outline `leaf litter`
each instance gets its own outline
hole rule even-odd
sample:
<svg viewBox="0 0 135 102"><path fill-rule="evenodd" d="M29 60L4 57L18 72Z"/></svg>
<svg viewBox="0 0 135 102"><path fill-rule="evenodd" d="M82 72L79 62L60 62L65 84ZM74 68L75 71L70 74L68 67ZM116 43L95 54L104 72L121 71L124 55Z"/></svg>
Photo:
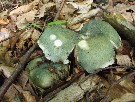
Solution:
<svg viewBox="0 0 135 102"><path fill-rule="evenodd" d="M85 65L81 66L77 63L79 58L78 55L81 52L74 52L77 51L73 48L79 47L75 46L69 49L68 53L70 53L72 49L73 51L71 54L67 56L69 65L70 65L69 70L64 78L48 88L44 88L38 87L32 81L30 77L28 68L24 68L25 72L23 72L15 81L10 87L5 94L4 99L9 102L17 100L28 102L32 102L50 100L52 102L56 101L61 102L65 100L66 97L68 101L76 101L80 100L80 102L87 101L93 101L97 100L101 101L105 100L114 102L123 101L135 101L134 94L134 50L133 52L134 47L131 41L122 37L122 45L116 52L114 57L115 62L108 65L100 71L95 71L90 77L85 70ZM47 24L53 21L56 13L59 9L63 0L57 0L53 1L49 0L35 0L32 2L28 2L23 4L7 10L0 13L0 38L1 48L0 55L0 78L5 81L7 79L11 76L13 71L16 70L16 66L18 66L26 52L30 48L37 42L39 38L43 36L43 29L47 29ZM92 22L92 20L96 18L96 14L100 13L102 18L103 11L99 8L93 5L93 3L101 3L97 0L96 1L90 0L66 0L57 20L67 21L63 26L65 30L65 27L78 31L77 29L81 30L80 27L85 26L86 21ZM106 4L105 6L99 5L104 9L108 8L107 10L111 12L119 13L129 22L134 25L134 4L128 1L120 3L121 0L118 1L113 1L116 5L111 6ZM36 61L37 67L36 71L43 63L51 63L51 61L46 58L46 51L48 47L53 45L49 45L45 50L45 57L38 46L28 59L27 63L25 63L25 67L29 61L38 57L41 57L41 60ZM51 66L49 66L48 69L43 69L48 71L52 74L63 75L63 70L58 71ZM60 63L61 64L64 59L60 59L67 50L63 48L61 54L57 55L58 59L54 62L57 62L56 65ZM56 51L54 53L52 48L48 53L53 54L51 58L52 62L53 62L54 55L60 51L58 46ZM60 40L52 36L51 35L51 39L55 39L55 45L59 46L61 45ZM96 43L100 44L100 38L95 44L88 44L96 47ZM83 36L80 40L86 40L88 36ZM81 60L85 61L87 58L87 53ZM99 50L96 51L99 56L103 53ZM101 63L100 59L92 63ZM27 24L29 25L33 24L34 22L35 26L26 26ZM45 43L48 43L48 38L45 38ZM120 36L122 31L118 31ZM2 41L7 38L9 39L3 42ZM123 42L128 42L125 46ZM56 90L55 94L51 93ZM130 33L134 32L134 28ZM88 41L92 43L92 40ZM61 60L61 62L57 61L57 60ZM18 28L23 28L21 30ZM125 29L124 27L120 29ZM77 33L76 35L81 35ZM105 51L109 50L107 48ZM82 43L80 46L83 46ZM96 74L95 77L93 74ZM42 96L42 100L40 100ZM92 61L92 59L89 60Z"/></svg>

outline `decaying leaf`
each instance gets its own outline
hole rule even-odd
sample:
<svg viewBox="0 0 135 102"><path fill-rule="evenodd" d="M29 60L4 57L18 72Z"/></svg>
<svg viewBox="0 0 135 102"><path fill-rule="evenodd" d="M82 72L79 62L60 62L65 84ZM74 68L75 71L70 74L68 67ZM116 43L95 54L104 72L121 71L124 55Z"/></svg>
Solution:
<svg viewBox="0 0 135 102"><path fill-rule="evenodd" d="M34 0L34 1L26 5L21 6L10 12L10 14L9 14L12 20L14 21L18 28L20 28L25 25L25 24L30 23L34 21L36 17L40 18L44 16L48 9L49 9L56 4L49 2L51 3L43 4L42 1L38 0Z"/></svg>
<svg viewBox="0 0 135 102"><path fill-rule="evenodd" d="M88 13L78 15L77 17L69 18L68 21L68 26L71 26L75 24L79 23L85 19L83 18L90 18L95 15L100 11L102 11L98 8L90 10Z"/></svg>
<svg viewBox="0 0 135 102"><path fill-rule="evenodd" d="M134 102L135 100L135 94L129 93L127 93L122 96L123 97L117 98L111 101L112 102Z"/></svg>
<svg viewBox="0 0 135 102"><path fill-rule="evenodd" d="M31 38L33 41L37 41L39 38L41 34L38 30L35 29L32 31Z"/></svg>
<svg viewBox="0 0 135 102"><path fill-rule="evenodd" d="M117 3L113 8L109 8L107 9L111 12L116 12L121 14L125 19L131 23L133 23L133 22L135 18L135 6L133 5L122 3Z"/></svg>
<svg viewBox="0 0 135 102"><path fill-rule="evenodd" d="M11 85L4 96L4 101L11 102L9 101L13 100L17 93L18 95L19 93L13 85Z"/></svg>
<svg viewBox="0 0 135 102"><path fill-rule="evenodd" d="M18 15L23 14L27 12L28 12L34 8L35 8L35 7L39 2L41 0L34 0L32 3L18 7L18 8L10 12L9 15L12 15L10 16L14 15Z"/></svg>
<svg viewBox="0 0 135 102"><path fill-rule="evenodd" d="M54 62L64 62L62 63L67 64L69 62L67 58L74 48L76 43L78 39L77 40L77 35L76 33L72 31L62 27L59 25L53 25L48 27L47 27L44 32L40 37L38 41L38 44L39 46L42 50L45 55L46 58Z"/></svg>
<svg viewBox="0 0 135 102"><path fill-rule="evenodd" d="M122 40L121 47L120 46L118 50L117 48L117 54L120 55L124 55L133 56L131 54L131 50L132 48L128 41L124 40Z"/></svg>
<svg viewBox="0 0 135 102"><path fill-rule="evenodd" d="M19 77L18 80L19 85L24 89L25 88L28 81L28 76L26 71L23 71Z"/></svg>
<svg viewBox="0 0 135 102"><path fill-rule="evenodd" d="M96 8L94 9L93 9L86 13L78 15L77 17L69 18L68 21L68 26L71 26L75 24L79 23L84 20L84 19L93 17L94 16L99 12L102 10L100 8ZM109 5L106 5L102 7L102 8L106 9L108 6Z"/></svg>
<svg viewBox="0 0 135 102"><path fill-rule="evenodd" d="M65 20L69 20L67 19L71 18L71 16L76 9L75 9L71 6L67 4L65 4L59 16L59 19ZM60 5L58 3L56 6L57 10L59 10Z"/></svg>
<svg viewBox="0 0 135 102"><path fill-rule="evenodd" d="M10 31L9 30L5 28L1 28L0 33L0 41L1 41L9 37L10 35ZM9 40L6 41L1 43L2 46L8 47L9 45Z"/></svg>
<svg viewBox="0 0 135 102"><path fill-rule="evenodd" d="M38 30L32 28L33 29L31 29L24 31L21 35L20 33L19 39L20 39L16 44L16 48L19 49L24 49L25 47L29 47L29 45L33 43L38 40L38 39L41 34ZM26 40L31 39L32 41L28 43L28 41ZM28 44L28 46L23 45L27 42Z"/></svg>
<svg viewBox="0 0 135 102"><path fill-rule="evenodd" d="M131 78L127 79L124 80L119 83L123 88L128 89L128 92L134 93L135 95L135 88L134 90L135 85L132 81L133 77L133 75Z"/></svg>
<svg viewBox="0 0 135 102"><path fill-rule="evenodd" d="M82 2L67 2L67 4L71 4L74 8L78 10L78 14L79 13L83 14L88 12L91 8L91 3L92 5L93 0L86 0Z"/></svg>
<svg viewBox="0 0 135 102"><path fill-rule="evenodd" d="M16 22L17 27L20 28L27 23L29 23L33 21L34 21L35 17L37 13L37 10L33 10L28 12L27 12L18 16Z"/></svg>
<svg viewBox="0 0 135 102"><path fill-rule="evenodd" d="M1 12L0 15L0 25L5 25L9 23L9 22L8 18L7 20L8 10Z"/></svg>
<svg viewBox="0 0 135 102"><path fill-rule="evenodd" d="M37 15L35 16L40 18L44 16L47 11L47 9L55 5L55 3L46 3L48 4L44 4L39 10Z"/></svg>
<svg viewBox="0 0 135 102"><path fill-rule="evenodd" d="M132 66L131 57L130 59L128 55L116 55L117 63L118 65L123 66Z"/></svg>
<svg viewBox="0 0 135 102"><path fill-rule="evenodd" d="M23 94L25 102L36 102L36 100L35 96L31 95L32 94L28 91L24 91Z"/></svg>

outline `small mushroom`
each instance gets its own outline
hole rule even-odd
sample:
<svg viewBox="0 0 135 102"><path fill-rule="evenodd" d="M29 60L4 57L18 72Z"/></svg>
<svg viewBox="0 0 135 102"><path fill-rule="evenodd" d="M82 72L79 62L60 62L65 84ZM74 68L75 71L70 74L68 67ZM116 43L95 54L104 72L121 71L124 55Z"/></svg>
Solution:
<svg viewBox="0 0 135 102"><path fill-rule="evenodd" d="M29 63L26 67L28 68L30 72L29 71L29 75L30 79L35 86L39 87L44 89L50 87L59 82L59 81L67 78L69 69L68 65L61 64L57 63L45 63L37 65L38 62L43 60L40 58L36 58L31 61Z"/></svg>
<svg viewBox="0 0 135 102"><path fill-rule="evenodd" d="M41 65L40 64L39 68L36 68L30 71L30 78L33 84L37 86L38 87L42 88L46 88L50 87L54 85L54 83L57 83L59 79L58 77L59 76L54 73L50 73L52 72L50 71L46 68L44 68L45 66L44 67L45 64Z"/></svg>

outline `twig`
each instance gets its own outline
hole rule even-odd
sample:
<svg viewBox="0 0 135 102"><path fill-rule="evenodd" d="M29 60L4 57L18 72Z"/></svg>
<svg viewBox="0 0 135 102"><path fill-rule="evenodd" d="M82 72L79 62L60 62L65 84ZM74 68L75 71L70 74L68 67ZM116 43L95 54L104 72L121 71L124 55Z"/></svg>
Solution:
<svg viewBox="0 0 135 102"><path fill-rule="evenodd" d="M66 0L62 0L60 7L57 13L56 14L55 18L54 19L55 22L59 16L60 13L63 7Z"/></svg>
<svg viewBox="0 0 135 102"><path fill-rule="evenodd" d="M58 88L44 97L44 98L39 101L40 102L47 102L53 98L56 94L67 87L76 80L83 74L83 72L79 72L81 73L76 74L72 79L62 86Z"/></svg>
<svg viewBox="0 0 135 102"><path fill-rule="evenodd" d="M17 77L21 72L24 68L26 63L27 63L27 61L33 51L37 48L38 44L37 43L31 47L22 58L22 59L18 65L17 65L16 69L13 73L4 83L0 88L0 100L1 100L6 92L10 86L15 80Z"/></svg>
<svg viewBox="0 0 135 102"><path fill-rule="evenodd" d="M106 102L107 98L109 95L110 91L114 86L118 84L122 81L133 75L135 75L135 71L134 71L130 73L117 80L113 83L112 82L112 86L111 84L107 91L104 98L103 98L101 102Z"/></svg>

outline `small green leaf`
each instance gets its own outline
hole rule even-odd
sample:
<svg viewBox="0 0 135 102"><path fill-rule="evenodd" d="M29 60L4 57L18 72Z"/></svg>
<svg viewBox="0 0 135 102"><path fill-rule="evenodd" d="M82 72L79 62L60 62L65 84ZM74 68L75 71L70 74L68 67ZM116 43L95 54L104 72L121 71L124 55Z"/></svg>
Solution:
<svg viewBox="0 0 135 102"><path fill-rule="evenodd" d="M42 28L38 25L35 23L33 23L30 25L34 27L42 30Z"/></svg>
<svg viewBox="0 0 135 102"><path fill-rule="evenodd" d="M35 23L30 23L26 24L20 27L19 30L21 30L26 29L30 27L34 27L40 29L42 29L40 26Z"/></svg>
<svg viewBox="0 0 135 102"><path fill-rule="evenodd" d="M57 25L66 25L66 22L64 21L56 21L48 23L48 26Z"/></svg>
<svg viewBox="0 0 135 102"><path fill-rule="evenodd" d="M31 25L29 24L30 23L26 24L20 27L19 30L22 30L27 28Z"/></svg>

